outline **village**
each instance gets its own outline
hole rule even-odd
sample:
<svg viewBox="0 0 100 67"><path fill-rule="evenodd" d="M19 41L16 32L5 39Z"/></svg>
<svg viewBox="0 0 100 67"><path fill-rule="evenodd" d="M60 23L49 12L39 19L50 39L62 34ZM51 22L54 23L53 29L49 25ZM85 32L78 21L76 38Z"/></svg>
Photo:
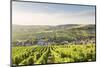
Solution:
<svg viewBox="0 0 100 67"><path fill-rule="evenodd" d="M95 44L95 38L94 37L90 37L90 38L85 39L87 38L83 39L81 39L69 41L64 40L58 43L58 42L48 40L40 39L39 39L36 41L35 42L28 40L20 41L22 40L17 40L16 45L17 46L26 46L39 45L84 45L91 44Z"/></svg>

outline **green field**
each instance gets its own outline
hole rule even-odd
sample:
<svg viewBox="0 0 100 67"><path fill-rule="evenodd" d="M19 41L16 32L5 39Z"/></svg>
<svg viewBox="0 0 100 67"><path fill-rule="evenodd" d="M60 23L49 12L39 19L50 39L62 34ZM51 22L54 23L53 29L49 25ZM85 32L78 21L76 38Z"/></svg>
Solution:
<svg viewBox="0 0 100 67"><path fill-rule="evenodd" d="M20 46L12 47L12 61L13 65L26 65L41 64L47 64L56 63L60 63L75 62L82 62L95 61L96 59L96 53L95 44L89 44L87 45L58 45L60 46L56 45L46 45L38 46L40 45L28 46Z"/></svg>
<svg viewBox="0 0 100 67"><path fill-rule="evenodd" d="M13 65L18 65L16 66L25 65L44 64L48 64L63 63L79 62L83 62L94 61L96 60L96 52L95 31L95 24L82 25L78 24L70 24L66 25L50 26L33 25L31 26L17 25L13 25L12 30L12 62Z"/></svg>

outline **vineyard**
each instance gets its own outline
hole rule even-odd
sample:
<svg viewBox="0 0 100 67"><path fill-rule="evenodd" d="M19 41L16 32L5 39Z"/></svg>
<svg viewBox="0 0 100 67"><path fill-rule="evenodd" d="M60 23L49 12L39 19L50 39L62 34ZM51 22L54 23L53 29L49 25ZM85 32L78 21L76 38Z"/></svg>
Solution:
<svg viewBox="0 0 100 67"><path fill-rule="evenodd" d="M80 62L95 61L96 59L95 45L93 43L92 45L90 44L88 45L58 45L60 46L56 45L43 45L39 46L41 45L27 46L20 46L12 47L12 61L13 65L26 65L41 64L46 64L57 63L61 63L76 62Z"/></svg>

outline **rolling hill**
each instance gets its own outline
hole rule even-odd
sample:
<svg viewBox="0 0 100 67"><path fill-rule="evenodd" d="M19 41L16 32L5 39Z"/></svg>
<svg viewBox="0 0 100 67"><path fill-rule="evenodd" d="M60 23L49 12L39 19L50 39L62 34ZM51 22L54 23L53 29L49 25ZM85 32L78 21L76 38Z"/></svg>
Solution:
<svg viewBox="0 0 100 67"><path fill-rule="evenodd" d="M81 25L83 24L67 24L65 25L50 26L48 25L26 25L28 26L22 25L12 25L12 42L16 42L18 40L22 41L25 40L35 41L39 40L43 39L41 40L50 41L59 42L60 40L60 42L64 41L68 41L77 40L81 38L87 38L92 36L95 37L95 25L93 24Z"/></svg>

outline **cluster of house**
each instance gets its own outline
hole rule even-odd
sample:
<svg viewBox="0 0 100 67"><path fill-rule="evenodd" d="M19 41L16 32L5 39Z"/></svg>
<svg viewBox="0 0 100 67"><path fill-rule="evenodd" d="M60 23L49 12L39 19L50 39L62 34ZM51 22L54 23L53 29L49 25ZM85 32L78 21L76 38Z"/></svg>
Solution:
<svg viewBox="0 0 100 67"><path fill-rule="evenodd" d="M75 44L76 45L81 44L85 45L90 44L95 44L95 38L94 40L90 40L86 39L88 40L83 40L73 41L69 44Z"/></svg>
<svg viewBox="0 0 100 67"><path fill-rule="evenodd" d="M16 43L16 45L23 46L31 46L33 43L27 40L26 41L22 41L18 40Z"/></svg>
<svg viewBox="0 0 100 67"><path fill-rule="evenodd" d="M16 43L16 45L25 46L30 46L34 44L39 45L52 45L57 44L61 45L59 44L63 45L67 44L65 45L69 44L73 45L72 44L78 45L79 44L95 44L95 36L90 36L87 38L83 38L83 37L79 39L77 39L70 41L63 41L58 43L54 41L47 41L40 38L34 43L34 42L27 40L22 41L18 40Z"/></svg>
<svg viewBox="0 0 100 67"><path fill-rule="evenodd" d="M39 40L35 43L32 42L27 40L25 41L18 41L17 40L16 45L25 46L30 46L34 44L39 45L48 45L52 44L50 45L57 44L56 42L48 41L46 41L41 39ZM88 39L84 39L86 40L76 40L69 42L70 41L65 41L58 43L62 45L67 44L65 45L70 44L72 45L73 44L77 45L80 44L85 44L83 45L88 44L95 44L95 39L90 39L92 40Z"/></svg>

